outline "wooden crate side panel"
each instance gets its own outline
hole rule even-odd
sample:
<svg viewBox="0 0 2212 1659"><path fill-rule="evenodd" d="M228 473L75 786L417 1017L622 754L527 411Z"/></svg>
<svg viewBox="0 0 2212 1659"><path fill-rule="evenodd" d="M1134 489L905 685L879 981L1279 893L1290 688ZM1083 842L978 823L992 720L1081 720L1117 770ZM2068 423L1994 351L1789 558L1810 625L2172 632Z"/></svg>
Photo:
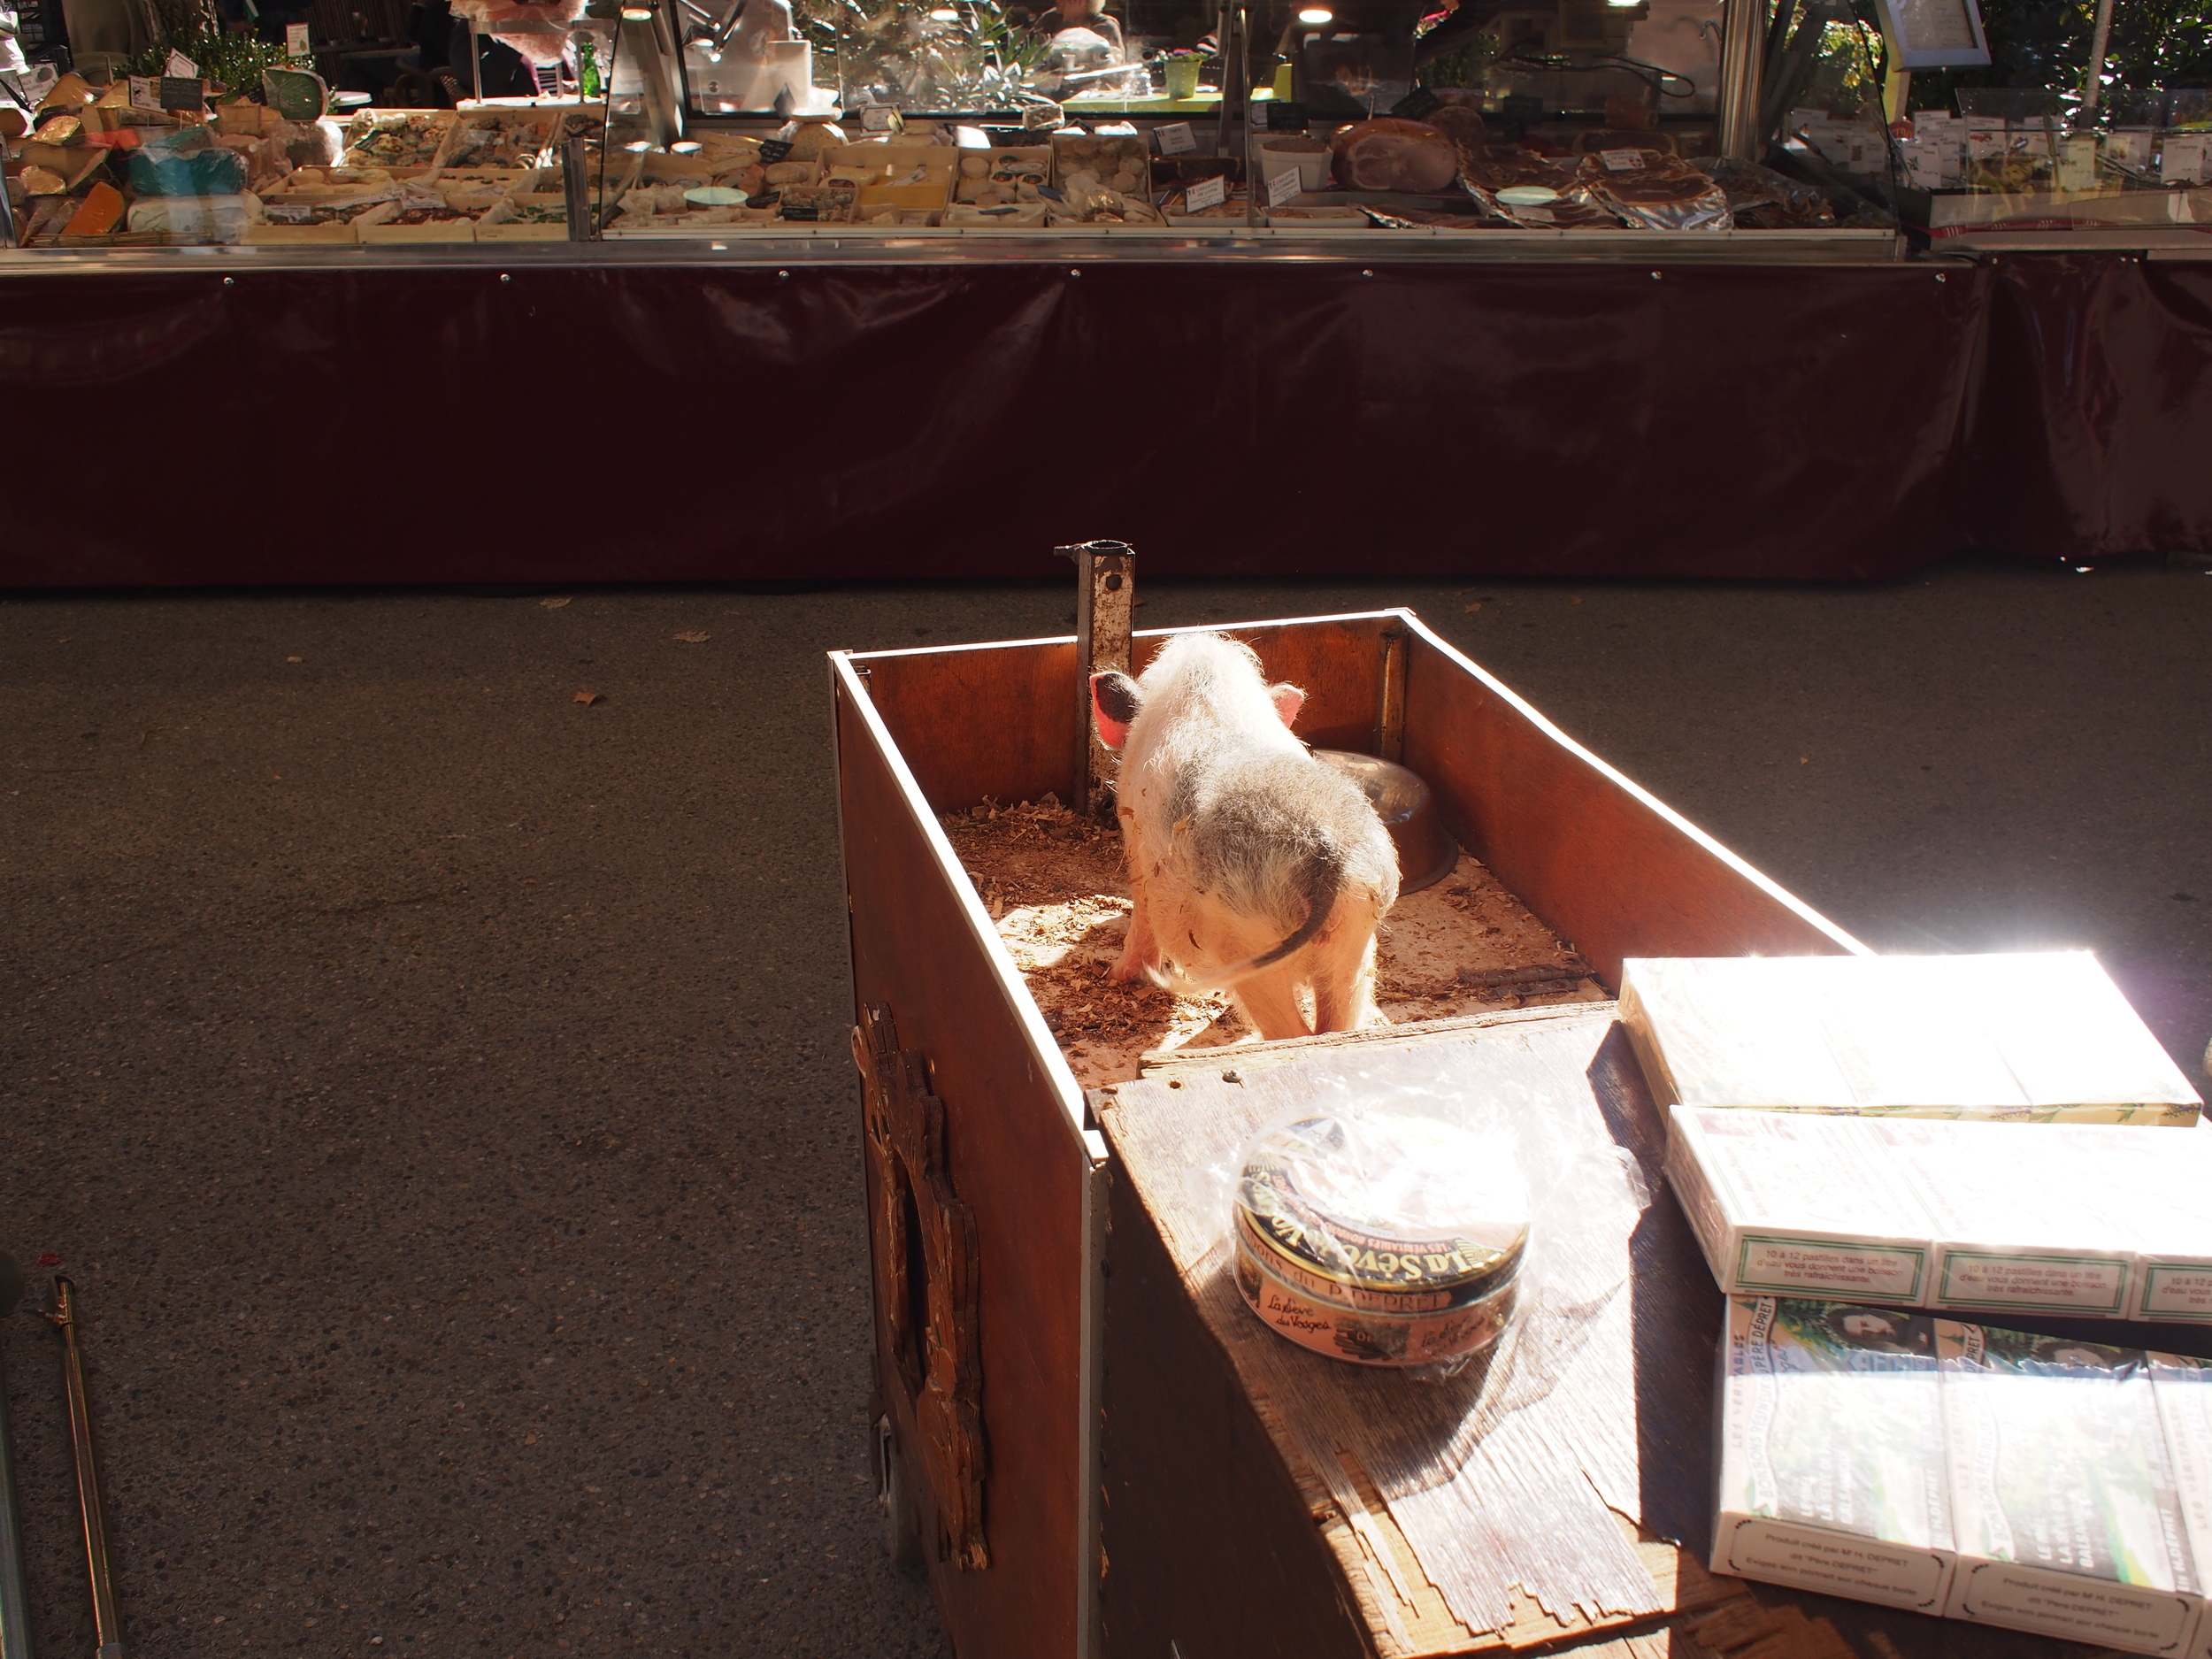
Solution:
<svg viewBox="0 0 2212 1659"><path fill-rule="evenodd" d="M924 1051L946 1114L947 1163L955 1188L976 1216L980 1286L981 1409L990 1458L984 1502L990 1567L977 1572L930 1563L938 1603L962 1659L1032 1659L1074 1653L1079 1463L1082 1184L1088 1160L1061 1089L1036 1056L1021 1014L964 911L964 898L853 695L838 695L840 789L856 1002L891 1006L903 1047ZM888 1402L903 1398L879 1315L875 1333L878 1382Z"/></svg>
<svg viewBox="0 0 2212 1659"><path fill-rule="evenodd" d="M989 796L1002 802L1070 794L1074 744L1074 644L1071 639L1041 639L958 648L856 655L851 661L867 680L874 706L933 811L967 808ZM1398 619L1393 612L1353 617L1220 626L1259 652L1271 681L1290 680L1308 694L1295 729L1316 746L1371 751L1379 691L1379 635ZM1140 634L1135 640L1136 666L1146 666L1174 629Z"/></svg>
<svg viewBox="0 0 2212 1659"><path fill-rule="evenodd" d="M1048 791L1067 800L1072 775L1075 645L1071 639L1023 641L959 650L872 655L856 661L866 673L872 703L933 812L973 806L989 795L1002 802L1035 799Z"/></svg>
<svg viewBox="0 0 2212 1659"><path fill-rule="evenodd" d="M1405 764L1431 782L1455 836L1540 918L1592 962L1609 986L1617 987L1621 960L1628 956L1837 954L1863 948L1592 756L1417 626L1409 649Z"/></svg>
<svg viewBox="0 0 2212 1659"><path fill-rule="evenodd" d="M1298 736L1313 746L1372 753L1380 690L1380 640L1384 630L1398 622L1395 612L1348 617L1218 626L1218 630L1254 648L1271 683L1289 681L1307 693L1294 728ZM1193 629L1140 633L1134 641L1136 661L1141 671L1170 637Z"/></svg>
<svg viewBox="0 0 2212 1659"><path fill-rule="evenodd" d="M1111 1177L1104 1372L1102 1652L1105 1659L1372 1659L1338 1567L1292 1475L1274 1447L1232 1363L1207 1328L1131 1182L1118 1167Z"/></svg>

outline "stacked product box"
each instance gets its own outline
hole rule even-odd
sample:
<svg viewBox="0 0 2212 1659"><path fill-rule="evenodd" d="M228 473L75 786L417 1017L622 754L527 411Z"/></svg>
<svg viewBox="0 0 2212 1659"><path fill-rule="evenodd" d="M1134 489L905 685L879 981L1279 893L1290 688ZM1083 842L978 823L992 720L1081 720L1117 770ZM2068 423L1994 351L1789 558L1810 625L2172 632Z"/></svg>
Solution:
<svg viewBox="0 0 2212 1659"><path fill-rule="evenodd" d="M1962 956L1631 959L1624 964L1619 1013L1660 1103L1874 1116L2190 1126L2199 1120L2202 1102L2090 954L2035 953Z"/></svg>
<svg viewBox="0 0 2212 1659"><path fill-rule="evenodd" d="M1722 1356L1721 1444L1713 1569L1719 1571L1932 1614L1943 1611L1956 1557L1949 1505L1933 1320L1831 1302L1737 1298L1731 1301Z"/></svg>
<svg viewBox="0 0 2212 1659"><path fill-rule="evenodd" d="M1732 1298L1722 1356L1719 1481L1712 1564L1716 1571L1957 1619L2139 1652L2203 1658L2212 1640L2200 1563L2211 1540L2212 1373L2202 1362L1824 1300Z"/></svg>
<svg viewBox="0 0 2212 1659"><path fill-rule="evenodd" d="M2204 1359L2154 1353L2148 1356L2154 1391L2172 1465L2180 1506L2207 1605L2190 1659L2212 1659L2212 1588L2202 1582L2212 1571L2212 1363Z"/></svg>
<svg viewBox="0 0 2212 1659"><path fill-rule="evenodd" d="M2189 1652L2204 1602L2146 1355L2139 1351L1939 1320L1935 1323L1958 1558L1945 1616L2151 1655Z"/></svg>
<svg viewBox="0 0 2212 1659"><path fill-rule="evenodd" d="M2169 1133L2098 1125L2010 1125L1907 1118L1859 1118L1676 1106L1671 1109L1666 1171L1721 1288L1727 1293L1836 1296L1976 1314L2001 1311L2212 1325L2212 1128Z"/></svg>

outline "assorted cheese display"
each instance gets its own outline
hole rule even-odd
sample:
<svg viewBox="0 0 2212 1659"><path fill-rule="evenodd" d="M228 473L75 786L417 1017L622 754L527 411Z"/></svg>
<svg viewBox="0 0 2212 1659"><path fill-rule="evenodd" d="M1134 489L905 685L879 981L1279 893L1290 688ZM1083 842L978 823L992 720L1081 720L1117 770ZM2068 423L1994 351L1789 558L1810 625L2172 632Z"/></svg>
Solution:
<svg viewBox="0 0 2212 1659"><path fill-rule="evenodd" d="M2092 956L2078 952L1942 956L1630 959L1623 966L1620 1015L1661 1104L1926 1118L2185 1125L2197 1123L2202 1102Z"/></svg>
<svg viewBox="0 0 2212 1659"><path fill-rule="evenodd" d="M1731 1299L1721 1357L1720 1442L1712 1567L1724 1572L1939 1616L2142 1653L2201 1656L2208 1642L2205 1574L2212 1555L2212 1364L2201 1360L1984 1326L1860 1304L1803 1299Z"/></svg>
<svg viewBox="0 0 2212 1659"><path fill-rule="evenodd" d="M2031 1312L2212 1325L2212 1129L2166 1132L2096 1125L2009 1125L1921 1119L1850 1118L1676 1106L1671 1109L1665 1169L1722 1290L1732 1294L1832 1294L1949 1310Z"/></svg>
<svg viewBox="0 0 2212 1659"><path fill-rule="evenodd" d="M770 122L695 124L680 142L653 144L643 112L559 100L467 101L456 110L367 109L343 121L315 113L326 100L310 74L311 98L259 91L273 104L202 81L122 80L104 86L72 73L50 88L33 123L4 110L9 188L23 246L94 247L216 242L293 244L570 239L565 179L570 139L585 140L592 223L576 239L806 233L810 227L1133 231L1271 227L1312 231L1687 230L1834 227L1837 214L1822 190L1747 165L1685 157L1670 134L1620 123L1563 141L1490 133L1477 102L1446 102L1422 121L1389 115L1310 129L1254 127L1240 154L1201 154L1191 126L1105 119L1022 130L915 119L863 132L829 114Z"/></svg>

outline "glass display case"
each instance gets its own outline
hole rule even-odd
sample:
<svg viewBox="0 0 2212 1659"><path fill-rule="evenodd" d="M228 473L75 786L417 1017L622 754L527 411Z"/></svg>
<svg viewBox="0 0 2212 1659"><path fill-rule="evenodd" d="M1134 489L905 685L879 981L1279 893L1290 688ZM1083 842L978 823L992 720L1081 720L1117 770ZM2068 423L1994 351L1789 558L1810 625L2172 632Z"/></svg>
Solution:
<svg viewBox="0 0 2212 1659"><path fill-rule="evenodd" d="M967 0L426 0L410 26L414 52L321 52L306 25L282 47L204 66L180 50L0 80L0 129L7 137L8 241L22 254L202 247L344 258L348 250L557 244L572 258L649 244L663 256L958 257L1018 238L1141 248L1148 257L1284 255L1342 241L1449 257L1649 257L1660 237L1688 257L1893 258L1898 241L1878 198L1816 152L1725 160L1716 124L1724 9L1719 0L1064 0L1032 7Z"/></svg>

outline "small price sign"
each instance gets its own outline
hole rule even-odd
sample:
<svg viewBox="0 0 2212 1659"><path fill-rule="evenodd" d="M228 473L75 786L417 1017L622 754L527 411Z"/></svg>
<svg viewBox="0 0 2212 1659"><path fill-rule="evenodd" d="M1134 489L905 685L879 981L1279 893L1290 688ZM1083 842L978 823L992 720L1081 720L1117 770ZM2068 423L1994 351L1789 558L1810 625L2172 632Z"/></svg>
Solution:
<svg viewBox="0 0 2212 1659"><path fill-rule="evenodd" d="M1196 212L1204 209L1221 205L1226 201L1227 188L1225 178L1217 175L1193 182L1186 191L1186 206L1190 212Z"/></svg>
<svg viewBox="0 0 2212 1659"><path fill-rule="evenodd" d="M1156 129L1159 152L1164 156L1173 156L1195 152L1196 142L1193 129L1189 122L1178 122L1162 126Z"/></svg>
<svg viewBox="0 0 2212 1659"><path fill-rule="evenodd" d="M310 27L303 22L286 25L286 50L288 58L296 60L307 59L312 55L310 42Z"/></svg>
<svg viewBox="0 0 2212 1659"><path fill-rule="evenodd" d="M1267 200L1271 207L1286 205L1303 191L1302 175L1297 167L1294 166L1271 175L1267 181Z"/></svg>
<svg viewBox="0 0 2212 1659"><path fill-rule="evenodd" d="M165 77L180 79L198 79L200 73L199 66L178 50L173 49L168 52L164 73Z"/></svg>

